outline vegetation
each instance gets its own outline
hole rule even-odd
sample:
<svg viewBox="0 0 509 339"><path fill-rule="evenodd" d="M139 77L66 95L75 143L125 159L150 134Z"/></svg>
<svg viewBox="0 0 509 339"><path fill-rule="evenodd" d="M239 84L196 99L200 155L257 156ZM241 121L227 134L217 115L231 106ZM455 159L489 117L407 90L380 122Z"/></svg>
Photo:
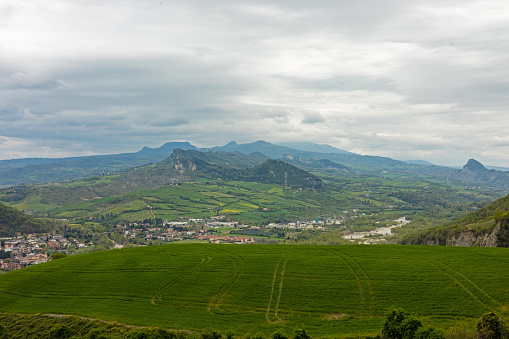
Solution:
<svg viewBox="0 0 509 339"><path fill-rule="evenodd" d="M21 212L14 208L5 205L0 203L0 237L4 237L13 236L17 232L22 233L32 233L45 232L49 230L49 225L39 220L37 220Z"/></svg>
<svg viewBox="0 0 509 339"><path fill-rule="evenodd" d="M504 317L508 316L509 292L506 287L509 267L509 251L502 248L468 248L401 246L286 246L181 244L106 251L68 257L0 275L0 311L16 313L33 313L70 314L142 326L152 326L199 331L205 328L221 333L231 330L238 334L259 333L266 337L279 330L287 336L295 329L304 328L311 337L346 337L379 335L387 309L395 307L412 310L415 319L444 333L460 319L474 326L478 317L491 312Z"/></svg>
<svg viewBox="0 0 509 339"><path fill-rule="evenodd" d="M471 232L473 236L478 237L491 233L496 225L499 227L497 235L497 246L502 247L509 247L509 195L508 195L478 210L474 211L459 219L440 226L435 227L419 232L407 235L401 239L401 243L406 244L427 244L431 242L440 245L446 245L453 237L457 238L462 233L467 232Z"/></svg>

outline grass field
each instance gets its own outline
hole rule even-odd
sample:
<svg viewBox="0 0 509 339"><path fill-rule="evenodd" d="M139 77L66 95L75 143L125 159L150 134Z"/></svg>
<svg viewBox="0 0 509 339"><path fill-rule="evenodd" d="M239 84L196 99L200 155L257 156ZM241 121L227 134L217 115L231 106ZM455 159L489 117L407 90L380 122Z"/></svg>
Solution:
<svg viewBox="0 0 509 339"><path fill-rule="evenodd" d="M304 327L313 337L336 337L380 333L383 317L388 308L399 307L414 313L425 324L447 329L460 320L474 321L486 312L492 311L506 318L509 314L509 250L496 248L465 248L410 246L292 246L181 244L108 251L75 256L0 275L0 312L72 314L144 326L150 325L176 329L234 331L238 334L257 333L272 334L277 328L290 335L294 329Z"/></svg>

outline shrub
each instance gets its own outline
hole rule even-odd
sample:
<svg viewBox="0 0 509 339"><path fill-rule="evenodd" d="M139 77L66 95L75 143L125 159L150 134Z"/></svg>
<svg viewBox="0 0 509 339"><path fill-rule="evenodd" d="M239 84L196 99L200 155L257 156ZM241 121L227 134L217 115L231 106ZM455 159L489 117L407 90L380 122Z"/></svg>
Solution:
<svg viewBox="0 0 509 339"><path fill-rule="evenodd" d="M222 337L223 336L219 333L214 331L209 331L207 332L202 334L202 339L221 339Z"/></svg>
<svg viewBox="0 0 509 339"><path fill-rule="evenodd" d="M503 324L497 315L492 312L483 315L478 321L476 326L477 332L477 339L502 339Z"/></svg>
<svg viewBox="0 0 509 339"><path fill-rule="evenodd" d="M277 330L272 336L273 339L289 339L288 337L283 334L282 334L280 330Z"/></svg>
<svg viewBox="0 0 509 339"><path fill-rule="evenodd" d="M60 324L56 324L58 325L53 326L49 333L49 338L52 339L65 339L70 338L73 334L72 330L68 327L66 325Z"/></svg>
<svg viewBox="0 0 509 339"><path fill-rule="evenodd" d="M301 330L296 330L295 333L294 339L309 339L311 338L306 332L304 329L299 329Z"/></svg>
<svg viewBox="0 0 509 339"><path fill-rule="evenodd" d="M386 316L386 321L383 327L382 332L382 339L409 339L413 338L417 330L422 327L422 323L418 320L413 318L408 318L404 311L400 309L393 309L388 312Z"/></svg>

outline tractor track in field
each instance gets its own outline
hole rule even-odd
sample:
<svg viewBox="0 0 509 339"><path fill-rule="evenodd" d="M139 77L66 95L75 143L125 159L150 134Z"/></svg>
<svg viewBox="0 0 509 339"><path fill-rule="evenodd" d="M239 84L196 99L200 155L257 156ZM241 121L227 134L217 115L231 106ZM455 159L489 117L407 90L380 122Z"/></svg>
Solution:
<svg viewBox="0 0 509 339"><path fill-rule="evenodd" d="M171 281L166 284L160 289L155 293L151 299L151 303L155 305L157 304L157 301L162 301L162 297L165 292L169 290L169 288L186 277L193 273L201 267L205 265L211 261L212 257L209 256L208 259L202 257L200 263Z"/></svg>
<svg viewBox="0 0 509 339"><path fill-rule="evenodd" d="M223 299L228 291L237 281L243 274L245 269L245 260L241 256L233 254L224 250L217 248L210 248L214 251L220 254L225 255L232 259L235 263L235 269L232 275L225 282L220 288L211 298L207 308L208 312L216 314L223 314L216 311L221 311L220 306Z"/></svg>
<svg viewBox="0 0 509 339"><path fill-rule="evenodd" d="M289 259L289 255L284 262L282 268L280 275L280 279L279 290L275 308L274 309L274 315L276 319L275 321L270 321L270 316L271 306L274 295L274 291L277 279L277 275L280 264L284 257L281 257L276 266L274 273L269 301L266 312L266 318L267 322L271 324L279 322L278 313L279 305L282 292L284 273L287 263Z"/></svg>
<svg viewBox="0 0 509 339"><path fill-rule="evenodd" d="M454 274L459 275L459 279L463 278L466 281L474 286L478 290L477 293L481 292L482 294L486 295L491 302L496 304L497 306L502 305L495 300L475 284L469 279L462 274L451 268L447 265L437 260L429 259L425 259L419 256L417 256L418 259L427 263L431 265L454 281L458 285L474 299L482 305L496 314L495 308L489 305L485 302L463 283L456 277L454 275L442 268L440 268L436 263L432 262L435 261L443 265L448 269L454 272Z"/></svg>
<svg viewBox="0 0 509 339"><path fill-rule="evenodd" d="M366 293L365 293L362 281L364 280L369 287L369 291L370 295L369 299L370 301L370 312L372 315L374 308L374 295L372 287L371 281L369 277L363 268L355 259L343 252L337 249L331 249L327 251L330 251L335 255L339 257L345 262L346 262L351 271L354 275L358 284L361 296L361 302L360 300L361 308L361 313L365 313L364 312L366 297ZM359 275L350 261L354 263L362 273L365 276L362 280L360 275Z"/></svg>
<svg viewBox="0 0 509 339"><path fill-rule="evenodd" d="M334 249L337 251L342 253L346 256L350 258L360 269L362 271L366 281L369 287L370 297L370 311L372 315L374 311L374 306L375 302L374 297L374 293L371 280L369 276L363 267L359 263L356 259L338 249Z"/></svg>
<svg viewBox="0 0 509 339"><path fill-rule="evenodd" d="M472 281L466 276L455 269L453 268L441 261L434 259L436 261L440 263L446 267L451 270L464 279L472 285L477 289L495 304L498 306L502 306L502 304L498 301L492 297L487 293L480 287Z"/></svg>

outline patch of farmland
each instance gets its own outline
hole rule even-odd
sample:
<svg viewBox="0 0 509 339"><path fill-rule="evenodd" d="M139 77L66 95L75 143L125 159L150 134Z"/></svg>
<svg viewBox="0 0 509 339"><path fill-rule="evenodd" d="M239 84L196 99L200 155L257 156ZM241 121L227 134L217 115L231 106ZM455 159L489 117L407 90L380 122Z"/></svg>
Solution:
<svg viewBox="0 0 509 339"><path fill-rule="evenodd" d="M339 337L343 335L370 335L379 333L384 314L388 308L401 307L413 313L427 324L448 329L458 318L472 323L484 313L492 311L502 316L509 316L509 250L502 248L469 248L405 246L290 246L181 244L108 251L74 256L0 275L0 311L19 313L41 313L72 314L137 325L170 327L175 329L200 330L206 328L222 331L231 329L238 333L263 333L269 335L279 328L288 334L303 326L313 337Z"/></svg>

